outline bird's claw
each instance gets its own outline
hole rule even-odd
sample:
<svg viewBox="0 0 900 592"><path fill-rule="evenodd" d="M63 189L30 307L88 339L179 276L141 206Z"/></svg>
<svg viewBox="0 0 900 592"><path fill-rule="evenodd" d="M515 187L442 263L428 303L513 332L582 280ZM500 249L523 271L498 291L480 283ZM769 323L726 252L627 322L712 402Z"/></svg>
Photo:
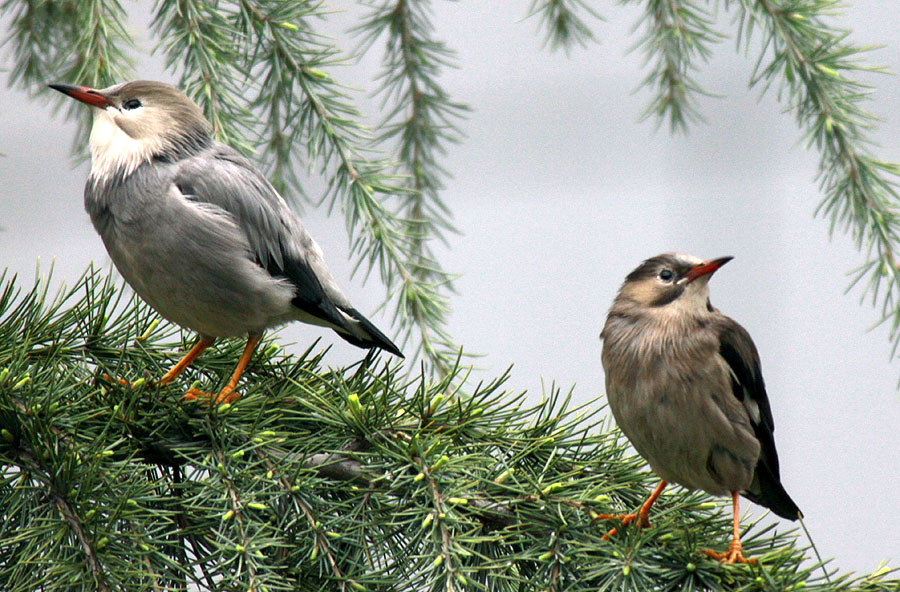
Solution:
<svg viewBox="0 0 900 592"><path fill-rule="evenodd" d="M757 565L758 561L754 558L747 558L743 556L741 541L732 540L726 552L718 552L708 549L703 550L702 553L711 558L726 564L734 564L736 563Z"/></svg>
<svg viewBox="0 0 900 592"><path fill-rule="evenodd" d="M219 405L236 401L241 396L233 390L226 387L221 392L216 395L193 388L189 389L183 396L182 401L198 401L206 405Z"/></svg>
<svg viewBox="0 0 900 592"><path fill-rule="evenodd" d="M114 377L107 373L103 373L98 377L105 382L112 384L116 384L131 389L135 389L144 385L151 386L162 386L155 381L147 379L138 379L137 381L133 382L118 377Z"/></svg>
<svg viewBox="0 0 900 592"><path fill-rule="evenodd" d="M602 520L617 520L621 521L623 527L631 523L637 521L638 528L647 528L651 526L647 514L640 512L622 515L597 514L592 516L592 522L596 522ZM618 533L619 527L614 527L602 537L602 540L606 540Z"/></svg>

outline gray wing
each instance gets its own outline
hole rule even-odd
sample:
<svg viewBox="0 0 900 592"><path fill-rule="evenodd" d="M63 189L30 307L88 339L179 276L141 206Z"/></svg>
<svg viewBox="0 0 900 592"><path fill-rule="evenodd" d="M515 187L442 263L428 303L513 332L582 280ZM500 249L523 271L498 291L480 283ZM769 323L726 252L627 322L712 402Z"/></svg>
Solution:
<svg viewBox="0 0 900 592"><path fill-rule="evenodd" d="M743 405L747 412L756 437L760 444L761 452L750 490L742 493L751 500L770 509L781 517L794 520L800 515L799 509L784 489L780 481L780 470L774 439L774 421L762 376L758 352L748 332L734 320L724 316L724 321L719 327L720 354L731 368L732 392Z"/></svg>
<svg viewBox="0 0 900 592"><path fill-rule="evenodd" d="M296 287L292 304L301 310L328 323L340 332L354 334L346 317L338 310L338 306L349 307L349 303L334 283L321 255L321 251L283 199L252 163L231 148L216 142L211 149L179 162L174 182L184 196L189 200L214 205L228 213L246 236L257 263L274 276L288 279Z"/></svg>

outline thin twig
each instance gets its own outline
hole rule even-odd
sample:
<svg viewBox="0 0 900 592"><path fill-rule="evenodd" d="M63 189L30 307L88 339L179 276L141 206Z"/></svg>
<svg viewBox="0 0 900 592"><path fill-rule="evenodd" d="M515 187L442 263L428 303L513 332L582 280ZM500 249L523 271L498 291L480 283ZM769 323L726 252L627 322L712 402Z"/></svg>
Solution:
<svg viewBox="0 0 900 592"><path fill-rule="evenodd" d="M20 449L17 454L23 463L34 476L47 487L48 493L78 542L84 554L87 566L93 577L100 592L106 592L110 589L106 581L105 575L89 538L85 532L83 526L65 497L56 487L52 478L29 452Z"/></svg>

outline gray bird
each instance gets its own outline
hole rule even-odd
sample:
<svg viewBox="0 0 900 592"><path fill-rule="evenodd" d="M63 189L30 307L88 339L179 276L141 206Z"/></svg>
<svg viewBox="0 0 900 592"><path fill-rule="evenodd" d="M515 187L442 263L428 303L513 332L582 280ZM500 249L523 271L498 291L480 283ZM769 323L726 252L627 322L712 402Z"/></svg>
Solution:
<svg viewBox="0 0 900 592"><path fill-rule="evenodd" d="M92 164L84 195L84 204L118 271L138 294L165 319L199 333L199 342L157 383L168 384L217 338L248 334L247 344L229 383L215 397L191 388L185 399L204 398L214 403L231 402L240 396L233 391L265 329L295 320L331 328L346 341L363 348L380 348L403 358L399 349L353 306L337 286L324 261L322 251L280 195L249 159L211 136L211 127L198 105L175 87L159 82L135 81L100 89L51 83L50 87L94 108L90 143Z"/></svg>
<svg viewBox="0 0 900 592"><path fill-rule="evenodd" d="M620 517L627 523L634 520L647 527L649 508L669 481L718 496L731 495L733 503L733 538L726 553L704 551L708 555L729 563L745 562L739 535L739 494L769 509L782 518L795 520L803 516L780 482L779 465L773 436L774 424L755 345L745 329L710 304L708 282L712 274L732 257L707 260L681 254L664 254L646 260L627 276L612 306L601 336L603 340L602 361L605 373L608 402L618 426L662 481L638 513Z"/></svg>

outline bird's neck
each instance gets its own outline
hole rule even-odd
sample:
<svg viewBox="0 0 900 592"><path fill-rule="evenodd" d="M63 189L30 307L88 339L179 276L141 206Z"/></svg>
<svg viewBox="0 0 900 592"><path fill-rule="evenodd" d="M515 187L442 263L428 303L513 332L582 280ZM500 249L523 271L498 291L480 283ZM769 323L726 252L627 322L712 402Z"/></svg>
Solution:
<svg viewBox="0 0 900 592"><path fill-rule="evenodd" d="M150 138L134 139L121 129L106 110L96 109L90 137L90 147L92 164L90 178L99 182L107 181L114 177L123 178L129 176L142 164L152 159L154 155L163 149L161 138Z"/></svg>
<svg viewBox="0 0 900 592"><path fill-rule="evenodd" d="M668 349L684 338L694 335L697 330L709 325L713 321L716 313L704 306L677 301L664 306L656 307L641 306L635 303L619 300L612 307L604 332L605 338L619 339L642 351L653 349Z"/></svg>
<svg viewBox="0 0 900 592"><path fill-rule="evenodd" d="M94 119L90 139L90 145L92 164L89 178L98 183L124 180L134 173L142 164L155 160L161 160L172 162L196 153L209 146L211 139L207 131L201 127L179 134L170 129L164 134L134 137L123 130L106 110L95 109Z"/></svg>

